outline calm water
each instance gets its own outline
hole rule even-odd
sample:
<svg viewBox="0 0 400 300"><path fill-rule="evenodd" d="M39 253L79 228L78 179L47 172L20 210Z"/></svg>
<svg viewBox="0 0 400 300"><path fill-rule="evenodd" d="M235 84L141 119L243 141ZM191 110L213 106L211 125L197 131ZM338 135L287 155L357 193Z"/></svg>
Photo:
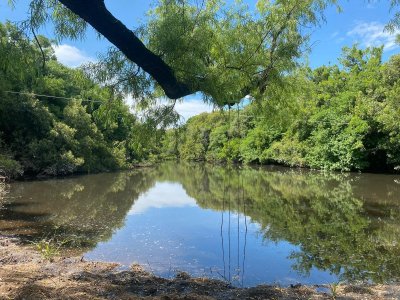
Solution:
<svg viewBox="0 0 400 300"><path fill-rule="evenodd" d="M13 183L9 195L0 205L0 232L8 234L16 234L28 241L50 238L66 242L68 250L84 256L89 260L115 261L127 266L138 262L157 275L173 277L179 269L193 275L224 279L236 285L251 286L262 283L276 283L287 285L292 283L317 284L345 280L362 280L378 282L400 280L400 176L365 174L331 174L273 167L255 168L240 168L191 164L166 163L156 168L126 172L92 175L56 180Z"/></svg>

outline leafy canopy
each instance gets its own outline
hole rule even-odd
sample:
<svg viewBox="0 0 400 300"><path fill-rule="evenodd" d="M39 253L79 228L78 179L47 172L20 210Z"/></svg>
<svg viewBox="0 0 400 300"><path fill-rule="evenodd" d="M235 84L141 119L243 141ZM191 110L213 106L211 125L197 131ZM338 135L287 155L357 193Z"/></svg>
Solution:
<svg viewBox="0 0 400 300"><path fill-rule="evenodd" d="M148 22L144 25L143 30L135 31L135 35L139 36L148 48L168 65L179 82L183 82L190 92L201 91L205 98L219 105L236 102L248 94L255 96L264 93L268 85L277 80L283 74L291 71L296 65L296 61L302 54L307 44L307 26L318 24L322 17L323 10L330 4L336 4L336 0L311 0L297 1L293 0L259 1L253 12L240 1L228 4L220 0L211 0L202 2L186 0L159 0L154 9L149 12ZM43 0L32 0L29 7L30 15L27 24L35 29L49 22L53 22L57 38L83 38L88 24L60 3L70 1ZM141 74L138 80L127 80L126 68L121 67L116 73L114 67L110 76L118 83L123 82L121 89L126 91L128 81L138 95L148 95L148 91L154 92L152 79L136 70L129 72L128 78L134 78ZM104 3L100 1L90 0L93 5ZM103 77L104 79L104 68L100 68ZM109 52L115 58L115 51ZM107 62L114 61L107 56ZM115 88L120 86L116 83ZM113 62L118 64L119 60Z"/></svg>

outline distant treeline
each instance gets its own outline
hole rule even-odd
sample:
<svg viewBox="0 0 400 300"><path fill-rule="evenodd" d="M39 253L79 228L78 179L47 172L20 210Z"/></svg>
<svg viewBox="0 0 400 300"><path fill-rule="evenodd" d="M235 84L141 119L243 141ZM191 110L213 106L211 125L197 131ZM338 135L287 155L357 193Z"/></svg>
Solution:
<svg viewBox="0 0 400 300"><path fill-rule="evenodd" d="M400 55L393 55L388 62L382 63L382 48L372 48L364 50L353 47L344 49L338 65L320 67L313 70L306 67L299 68L295 73L284 76L280 84L276 86L269 86L265 99L259 99L239 110L233 107L222 112L206 113L191 118L184 127L166 132L163 148L167 157L178 157L185 160L227 162L258 163L262 164L275 163L291 166L300 166L323 169L348 171L353 170L400 171Z"/></svg>
<svg viewBox="0 0 400 300"><path fill-rule="evenodd" d="M50 41L41 35L37 37L42 49L33 41L28 40L26 36L10 23L0 24L0 176L17 177L23 174L48 176L63 175L79 172L98 172L128 167L131 163L151 158L162 133L146 122L139 122L123 101L122 96L116 94L110 89L95 84L82 70L69 68L57 62Z"/></svg>

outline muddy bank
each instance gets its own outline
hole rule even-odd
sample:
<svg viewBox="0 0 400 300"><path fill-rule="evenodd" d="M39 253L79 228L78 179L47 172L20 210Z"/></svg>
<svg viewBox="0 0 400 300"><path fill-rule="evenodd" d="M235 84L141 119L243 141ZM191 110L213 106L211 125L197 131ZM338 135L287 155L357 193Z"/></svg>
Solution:
<svg viewBox="0 0 400 300"><path fill-rule="evenodd" d="M325 286L325 293L320 291L322 287L306 286L299 286L284 288L273 286L259 286L251 288L235 288L222 281L199 278L192 278L184 273L178 274L175 279L166 279L155 276L145 271L139 266L135 265L128 271L118 271L118 265L113 263L93 262L84 261L78 257L57 257L50 261L43 258L33 247L22 245L15 239L8 237L0 237L0 299L336 299L400 299L400 287L396 285L364 285L360 286L342 285L335 288Z"/></svg>

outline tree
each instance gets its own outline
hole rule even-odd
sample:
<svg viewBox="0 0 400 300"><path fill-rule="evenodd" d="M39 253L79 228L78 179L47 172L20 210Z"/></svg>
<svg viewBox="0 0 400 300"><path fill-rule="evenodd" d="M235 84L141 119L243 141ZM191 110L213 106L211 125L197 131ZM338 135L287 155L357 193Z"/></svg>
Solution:
<svg viewBox="0 0 400 300"><path fill-rule="evenodd" d="M392 19L387 25L387 29L391 32L395 32L396 29L400 29L400 11L396 11ZM390 0L390 7L392 11L398 6L400 5L400 0ZM398 38L398 42L400 39L400 34L398 34L397 36Z"/></svg>
<svg viewBox="0 0 400 300"><path fill-rule="evenodd" d="M198 115L192 118L177 133L180 138L176 139L179 143L177 156L185 160L232 161L258 163L275 163L293 166L305 166L313 168L347 171L356 170L391 171L395 172L400 170L400 140L398 116L400 112L400 55L393 55L387 63L382 63L383 47L363 49L344 47L342 55L339 59L340 65L322 66L314 70L304 67L283 78L286 87L271 86L264 95L263 101L252 103L230 117L226 118L221 114L215 113Z"/></svg>
<svg viewBox="0 0 400 300"><path fill-rule="evenodd" d="M103 0L31 0L30 5L30 17L27 24L35 30L49 20L53 21L59 39L66 36L74 38L82 37L88 23L119 49L128 59L153 78L169 98L176 99L198 91L203 92L206 97L219 104L223 104L236 101L250 93L263 93L268 83L280 74L293 68L295 59L299 57L307 40L301 33L303 27L311 24L316 25L320 19L321 13L328 4L336 3L336 0L274 1L259 1L255 12L247 12L242 5L229 7L219 0L203 1L204 5L199 7L188 0L160 0L153 14L158 18L152 19L145 35L140 40L141 34L130 30L109 12ZM185 52L184 62L186 67L194 61L191 77L186 69L182 72L174 59L181 51ZM174 45L174 40L180 44ZM206 51L200 53L197 49ZM191 44L190 48L184 47Z"/></svg>
<svg viewBox="0 0 400 300"><path fill-rule="evenodd" d="M148 158L149 154L156 154L163 130L152 123L145 125L132 114L120 95L105 87L94 83L82 70L69 68L57 62L49 40L42 36L35 37L41 43L41 50L34 41L29 41L23 33L10 23L0 24L0 174L9 177L17 177L24 173L28 175L64 175L76 172L96 172L124 168L130 164ZM47 62L44 66L40 63L44 53ZM146 145L144 150L134 145ZM158 138L147 138L151 136L158 136Z"/></svg>

